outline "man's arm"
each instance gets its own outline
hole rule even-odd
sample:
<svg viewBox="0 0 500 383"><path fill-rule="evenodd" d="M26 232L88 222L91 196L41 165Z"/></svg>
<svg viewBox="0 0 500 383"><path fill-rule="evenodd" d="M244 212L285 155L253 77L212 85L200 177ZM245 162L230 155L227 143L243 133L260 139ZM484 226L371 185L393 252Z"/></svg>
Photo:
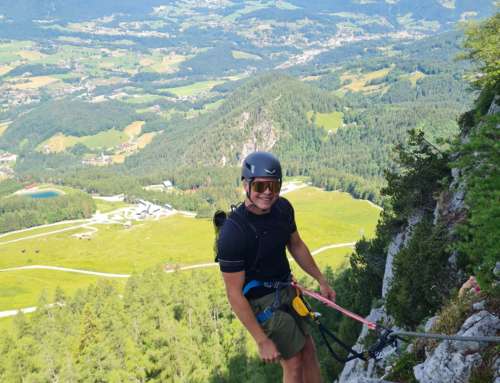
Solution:
<svg viewBox="0 0 500 383"><path fill-rule="evenodd" d="M299 235L298 231L295 231L291 236L287 246L290 253L302 269L311 276L316 279L320 286L320 291L323 296L329 299L335 300L336 294L334 290L329 285L326 279L317 266L308 248Z"/></svg>
<svg viewBox="0 0 500 383"><path fill-rule="evenodd" d="M270 338L269 339L258 323L249 303L242 292L245 279L245 271L230 273L222 272L223 279L225 284L227 296L230 304L237 317L251 334L258 346L261 359L266 362L277 362L281 357L276 347Z"/></svg>

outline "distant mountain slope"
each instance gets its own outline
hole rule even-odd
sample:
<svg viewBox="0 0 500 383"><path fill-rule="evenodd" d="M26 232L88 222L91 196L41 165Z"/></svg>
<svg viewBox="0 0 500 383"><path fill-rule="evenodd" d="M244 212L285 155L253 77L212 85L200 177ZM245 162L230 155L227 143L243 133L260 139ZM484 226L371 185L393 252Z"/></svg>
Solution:
<svg viewBox="0 0 500 383"><path fill-rule="evenodd" d="M291 160L310 156L321 143L327 133L309 122L307 116L308 111L329 112L342 110L342 102L332 94L289 77L272 73L260 77L247 83L230 95L222 106L211 115L203 116L194 121L181 121L177 124L172 124L170 128L141 153L129 159L126 164L131 168L156 167L169 167L182 165L199 166L215 166L238 165L243 157L250 152L257 149L266 150L273 150L281 154L283 158Z"/></svg>

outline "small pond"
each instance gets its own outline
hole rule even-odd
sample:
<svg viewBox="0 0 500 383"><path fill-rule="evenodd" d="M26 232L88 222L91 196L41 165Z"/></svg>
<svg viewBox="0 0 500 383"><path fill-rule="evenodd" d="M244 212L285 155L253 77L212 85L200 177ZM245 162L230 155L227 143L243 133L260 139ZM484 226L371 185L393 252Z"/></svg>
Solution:
<svg viewBox="0 0 500 383"><path fill-rule="evenodd" d="M59 192L51 190L46 190L37 192L29 193L28 195L29 197L37 199L42 199L53 198L59 196L60 194Z"/></svg>

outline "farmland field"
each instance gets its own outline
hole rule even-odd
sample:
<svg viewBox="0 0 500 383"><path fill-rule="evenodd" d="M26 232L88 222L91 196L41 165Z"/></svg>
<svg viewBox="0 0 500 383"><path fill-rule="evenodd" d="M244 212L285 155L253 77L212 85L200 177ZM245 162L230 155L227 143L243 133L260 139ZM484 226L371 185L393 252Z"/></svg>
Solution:
<svg viewBox="0 0 500 383"><path fill-rule="evenodd" d="M261 57L257 55L252 54L242 51L236 51L234 50L230 53L232 53L233 58L237 59L254 60L261 60Z"/></svg>
<svg viewBox="0 0 500 383"><path fill-rule="evenodd" d="M341 75L341 81L351 81L341 89L344 91L349 91L358 92L363 91L368 92L372 90L374 86L367 85L368 82L375 79L381 78L387 75L392 69L391 67L363 74L359 74L345 73Z"/></svg>
<svg viewBox="0 0 500 383"><path fill-rule="evenodd" d="M118 202L112 202L99 199L94 199L94 201L96 205L96 209L101 213L105 213L121 208L126 207L131 205L129 203L117 201Z"/></svg>
<svg viewBox="0 0 500 383"><path fill-rule="evenodd" d="M106 131L100 132L94 135L90 136L77 137L73 136L66 136L62 134L58 134L43 142L39 145L38 150L47 150L50 152L60 152L72 147L78 143L81 143L91 149L107 148L116 146L120 144L128 141L128 135L124 132L115 129L111 129Z"/></svg>
<svg viewBox="0 0 500 383"><path fill-rule="evenodd" d="M35 89L41 88L55 83L59 81L59 79L53 77L47 76L35 76L30 78L26 80L20 80L18 79L10 85L15 88L20 90Z"/></svg>
<svg viewBox="0 0 500 383"><path fill-rule="evenodd" d="M129 125L124 129L124 133L127 134L128 137L135 137L140 135L142 128L145 122L143 121L135 121Z"/></svg>
<svg viewBox="0 0 500 383"><path fill-rule="evenodd" d="M50 226L36 227L28 229L25 229L19 232L19 231L2 234L0 236L0 246L2 246L4 242L15 240L21 238L25 238L31 236L47 233L54 231L76 226L80 223L66 223L64 222L59 224L54 224ZM74 230L80 230L75 228ZM67 234L73 234L73 232Z"/></svg>
<svg viewBox="0 0 500 383"><path fill-rule="evenodd" d="M330 113L315 113L315 122L316 126L321 127L326 130L334 132L342 126L343 112L332 112ZM314 114L313 112L308 112L307 115L308 120L311 122Z"/></svg>

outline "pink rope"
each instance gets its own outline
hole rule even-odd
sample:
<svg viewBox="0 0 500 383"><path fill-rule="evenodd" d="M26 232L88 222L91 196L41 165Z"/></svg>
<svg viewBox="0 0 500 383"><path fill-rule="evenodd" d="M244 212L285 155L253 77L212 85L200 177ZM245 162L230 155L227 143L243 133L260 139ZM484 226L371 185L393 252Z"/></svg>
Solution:
<svg viewBox="0 0 500 383"><path fill-rule="evenodd" d="M377 327L376 323L369 321L362 317L348 310L343 308L332 301L324 297L318 293L312 291L307 289L295 282L290 283L292 286L300 289L304 294L316 299L321 302L330 307L342 313L342 314L360 322L366 325L370 329L374 331Z"/></svg>

